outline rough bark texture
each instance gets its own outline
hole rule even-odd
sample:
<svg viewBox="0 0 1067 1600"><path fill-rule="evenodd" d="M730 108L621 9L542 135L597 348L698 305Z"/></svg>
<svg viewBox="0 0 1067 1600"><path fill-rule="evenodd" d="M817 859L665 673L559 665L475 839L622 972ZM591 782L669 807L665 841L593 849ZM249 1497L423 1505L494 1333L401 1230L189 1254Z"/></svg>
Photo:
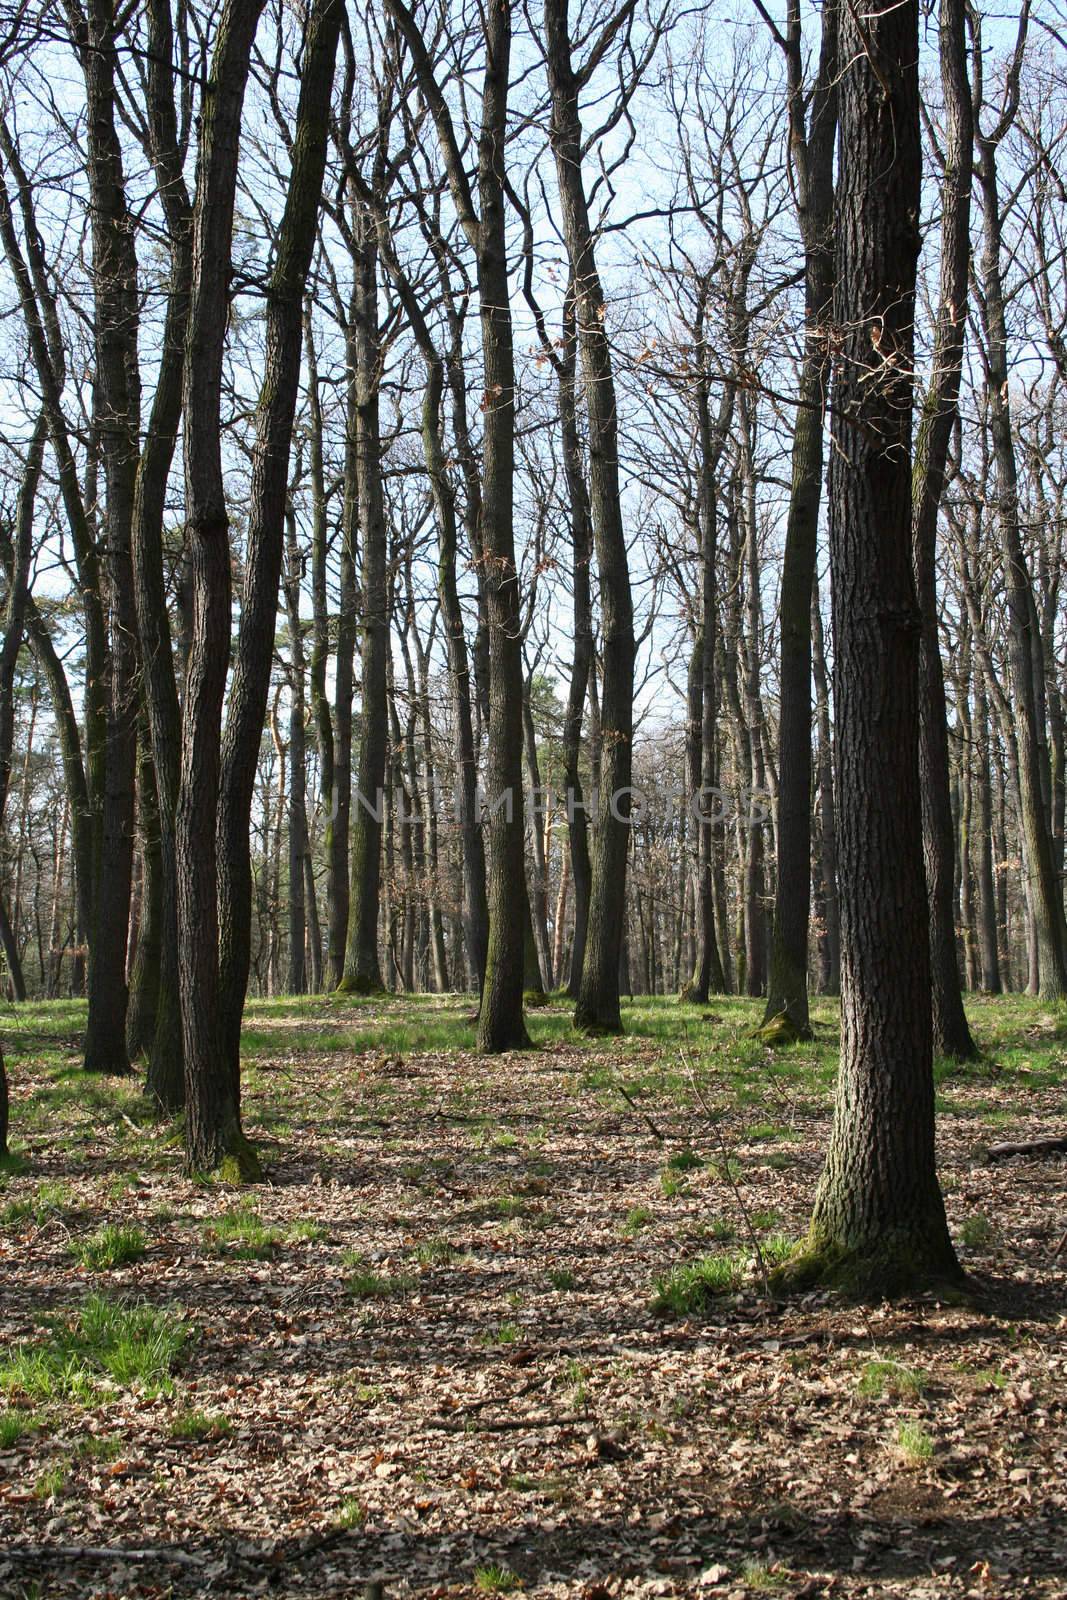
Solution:
<svg viewBox="0 0 1067 1600"><path fill-rule="evenodd" d="M124 1034L128 999L126 964L133 854L137 708L137 636L131 534L140 447L140 384L137 355L138 283L133 221L127 208L121 149L116 126L115 78L117 59L114 16L108 0L91 0L83 17L75 20L75 38L84 73L86 90L96 369L96 418L106 486L105 551L110 617L110 664L106 767L88 971L88 1014L83 1059L87 1070L120 1073L130 1070Z"/></svg>
<svg viewBox="0 0 1067 1600"><path fill-rule="evenodd" d="M181 722L163 565L163 526L167 487L181 415L183 363L188 322L191 270L191 206L184 180L174 96L172 25L168 0L149 0L146 10L149 34L149 57L147 66L149 147L167 225L172 260L160 366L135 492L132 532L132 545L139 644L158 806L161 885L160 926L160 967L155 1030L149 1054L146 1091L164 1109L178 1109L184 1100L180 993L179 989L175 823L181 740Z"/></svg>
<svg viewBox="0 0 1067 1600"><path fill-rule="evenodd" d="M842 951L841 1062L832 1135L813 1214L807 1255L792 1266L795 1277L828 1277L866 1295L910 1290L923 1283L960 1280L935 1169L928 926L922 854L918 751L918 655L920 624L911 565L911 419L914 309L921 171L918 88L918 12L915 0L867 11L864 29L846 7L841 16L840 165L835 320L839 342L833 413L830 519L837 725L837 804Z"/></svg>
<svg viewBox="0 0 1067 1600"><path fill-rule="evenodd" d="M221 378L227 319L232 230L242 108L252 46L264 0L227 0L219 21L201 121L198 189L194 216L192 289L183 395L187 528L192 597L192 629L186 670L179 787L175 823L181 999L186 1100L185 1161L190 1170L220 1170L236 1177L256 1176L257 1164L240 1127L238 1090L220 1020L218 888L216 837L221 759L221 711L229 658L231 597L229 527L223 484L220 441Z"/></svg>
<svg viewBox="0 0 1067 1600"><path fill-rule="evenodd" d="M936 1055L972 1060L977 1054L964 1011L956 946L954 887L955 842L949 788L949 761L944 684L938 636L938 607L936 585L936 533L950 439L957 417L967 306L970 241L969 226L973 160L973 120L970 90L966 74L965 0L941 0L940 47L945 113L940 286L931 382L923 403L916 443L914 471L913 561L923 629L920 647L920 767L922 791L924 853L930 913L933 1048Z"/></svg>

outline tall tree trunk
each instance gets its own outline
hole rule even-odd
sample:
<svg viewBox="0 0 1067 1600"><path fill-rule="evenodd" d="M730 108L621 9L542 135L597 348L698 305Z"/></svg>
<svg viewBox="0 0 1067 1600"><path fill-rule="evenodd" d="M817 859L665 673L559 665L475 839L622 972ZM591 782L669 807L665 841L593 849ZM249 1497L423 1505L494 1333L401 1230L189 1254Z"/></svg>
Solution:
<svg viewBox="0 0 1067 1600"><path fill-rule="evenodd" d="M978 157L974 166L982 195L983 249L979 265L980 307L985 336L990 428L996 469L998 530L1000 536L1007 605L1007 634L1018 763L1020 815L1024 860L1038 961L1040 992L1048 1000L1067 995L1067 937L1062 886L1055 866L1042 769L1043 719L1039 714L1043 668L1032 584L1020 530L1018 478L1009 389L1006 316L1002 271L1002 219L997 163L998 145L1012 123L1018 101L1018 65L1026 34L1024 11L1015 63L1004 108L993 131L987 136L976 126Z"/></svg>
<svg viewBox="0 0 1067 1600"><path fill-rule="evenodd" d="M277 234L267 300L265 368L256 411L249 503L245 579L222 755L217 828L220 920L219 957L220 1016L233 1104L240 1105L240 1031L250 966L252 879L249 840L249 820L270 679L284 545L284 518L291 439L300 376L304 295L317 232L327 148L332 86L344 0L313 0L306 17L300 84L286 201Z"/></svg>
<svg viewBox="0 0 1067 1600"><path fill-rule="evenodd" d="M344 972L339 988L344 992L375 993L384 989L378 951L378 924L381 884L382 810L388 736L387 679L389 640L388 538L382 481L379 400L382 358L379 340L377 250L370 216L362 208L357 218L352 261L354 280L356 459L363 564L362 583L361 717L356 801L351 830L351 897Z"/></svg>
<svg viewBox="0 0 1067 1600"><path fill-rule="evenodd" d="M106 485L105 545L111 628L106 768L100 850L89 953L88 1012L83 1061L89 1071L124 1073L129 1070L125 1036L127 1002L126 961L133 855L138 691L137 631L131 541L140 447L140 383L137 357L139 300L134 227L127 207L121 147L117 132L115 77L117 58L115 16L109 0L89 0L84 15L74 21L75 41L85 77L97 391L100 399L97 419Z"/></svg>
<svg viewBox="0 0 1067 1600"><path fill-rule="evenodd" d="M794 1038L810 1035L807 982L809 904L811 893L812 692L811 613L815 576L822 477L825 390L829 374L829 345L826 328L833 292L833 164L837 114L837 4L824 3L819 69L811 94L807 125L801 54L801 16L799 0L790 0L786 40L791 151L797 206L805 253L805 331L792 452L792 479L784 548L780 608L780 686L776 888L764 1023L780 1017L780 1028Z"/></svg>
<svg viewBox="0 0 1067 1600"><path fill-rule="evenodd" d="M949 797L949 764L944 684L938 637L938 605L936 587L936 532L950 438L956 422L966 324L970 244L969 225L973 162L973 115L966 63L965 0L941 0L940 25L941 76L945 101L944 166L942 185L941 276L930 385L924 400L916 441L914 468L913 561L922 622L920 653L920 769L922 788L924 854L930 911L933 1047L935 1055L971 1060L978 1054L964 1013L958 966L953 899L954 834Z"/></svg>
<svg viewBox="0 0 1067 1600"><path fill-rule="evenodd" d="M203 106L193 238L193 275L183 395L187 530L192 594L192 632L186 669L179 786L175 816L180 982L186 1098L185 1163L192 1171L222 1170L241 1177L256 1177L259 1165L240 1128L238 1089L221 1020L217 847L216 842L221 759L221 715L230 649L231 603L229 527L222 473L220 422L222 367L228 312L233 217L242 108L254 37L264 0L227 0L220 17Z"/></svg>
<svg viewBox="0 0 1067 1600"><path fill-rule="evenodd" d="M826 954L824 993L837 995L840 985L840 935L837 890L837 842L828 674L826 666L822 617L817 577L812 596L811 626L818 740L819 854L822 895L823 936Z"/></svg>
<svg viewBox="0 0 1067 1600"><path fill-rule="evenodd" d="M911 566L911 431L914 312L921 178L918 69L918 8L915 0L893 1L868 10L862 23L847 7L841 12L840 149L835 325L842 330L835 389L830 504L830 544L834 626L839 886L842 933L842 1050L833 1129L812 1218L807 1257L794 1270L836 1281L864 1294L911 1292L917 1284L960 1280L935 1167L928 922L922 851L918 753L918 654L921 624Z"/></svg>
<svg viewBox="0 0 1067 1600"><path fill-rule="evenodd" d="M305 696L305 664L300 607L301 558L296 535L295 517L290 509L287 513L289 529L285 594L290 646L290 796L288 854L289 889L288 906L288 993L303 994L308 988L305 952L307 921L305 898L305 859L308 853L308 831L306 807Z"/></svg>
<svg viewBox="0 0 1067 1600"><path fill-rule="evenodd" d="M183 370L191 287L191 207L185 184L174 96L173 39L169 0L147 0L149 147L169 235L171 271L161 360L135 494L132 531L132 548L139 644L158 805L161 880L160 967L155 1030L149 1056L146 1089L163 1109L178 1109L184 1100L181 1008L179 986L175 824L181 740L181 720L163 566L163 526L167 486L181 417Z"/></svg>
<svg viewBox="0 0 1067 1600"><path fill-rule="evenodd" d="M567 0L545 0L546 64L551 98L551 136L571 278L588 421L589 501L600 581L603 684L601 707L602 754L599 775L599 802L592 853L592 872L584 962L575 1013L576 1026L599 1032L620 1032L619 971L630 826L635 642L628 561L620 495L616 399L610 344L605 323L605 299L599 276L583 175L583 135L578 102L582 78L573 65Z"/></svg>

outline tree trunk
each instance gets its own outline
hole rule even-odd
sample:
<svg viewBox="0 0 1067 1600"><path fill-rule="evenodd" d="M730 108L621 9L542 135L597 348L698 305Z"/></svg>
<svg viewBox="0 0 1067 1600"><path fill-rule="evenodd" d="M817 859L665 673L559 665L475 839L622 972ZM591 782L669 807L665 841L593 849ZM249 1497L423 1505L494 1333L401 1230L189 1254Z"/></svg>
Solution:
<svg viewBox="0 0 1067 1600"><path fill-rule="evenodd" d="M220 423L222 366L228 314L232 232L242 106L254 38L264 0L226 0L219 22L203 107L193 239L193 277L183 395L187 530L192 597L192 630L186 670L179 787L175 818L180 984L186 1097L185 1158L190 1171L219 1171L240 1178L258 1175L258 1163L240 1128L238 1086L232 1069L220 1009L218 882L216 832L221 768L221 713L230 651L231 601L229 527L222 473Z"/></svg>
<svg viewBox="0 0 1067 1600"><path fill-rule="evenodd" d="M822 477L825 390L829 374L829 350L825 322L831 310L833 283L833 161L836 129L837 5L824 4L818 77L811 93L810 124L806 128L801 56L800 0L790 0L787 44L790 128L798 211L805 252L805 333L792 452L792 481L783 560L780 608L780 686L776 888L764 1023L780 1017L780 1027L794 1039L810 1035L807 983L809 905L811 896L812 693L811 614L815 576Z"/></svg>
<svg viewBox="0 0 1067 1600"><path fill-rule="evenodd" d="M924 854L930 912L933 1047L935 1055L969 1061L978 1055L964 1012L958 966L953 899L954 832L949 797L949 763L943 674L938 637L938 605L936 587L936 532L951 433L956 423L966 322L970 245L969 226L973 160L973 116L966 64L965 0L941 0L940 39L942 81L945 100L944 169L942 187L941 277L930 386L924 401L916 440L914 470L913 562L922 621L920 652L920 769L922 788Z"/></svg>
<svg viewBox="0 0 1067 1600"><path fill-rule="evenodd" d="M567 0L545 0L546 64L552 104L551 137L569 262L588 419L589 501L600 580L603 685L601 707L602 746L586 942L575 1020L578 1027L597 1032L621 1032L619 972L630 827L635 646L632 601L620 495L616 403L611 351L605 320L605 299L598 272L583 175L583 136L579 107L580 79L573 66Z"/></svg>
<svg viewBox="0 0 1067 1600"><path fill-rule="evenodd" d="M245 578L222 754L217 831L219 890L219 1014L234 1105L240 1104L240 1031L250 967L252 880L249 840L249 821L270 679L284 548L284 519L291 438L300 377L304 296L317 232L328 139L329 110L344 0L315 0L307 11L299 92L285 205L277 233L267 300L265 368L256 414L249 499Z"/></svg>
<svg viewBox="0 0 1067 1600"><path fill-rule="evenodd" d="M351 830L351 897L344 970L340 991L371 994L384 989L378 951L378 924L381 884L382 813L388 734L387 679L389 644L388 536L385 517L379 420L381 353L379 341L377 251L370 218L362 209L357 220L352 259L354 282L356 460L363 562L362 587L361 709L357 796Z"/></svg>
<svg viewBox="0 0 1067 1600"><path fill-rule="evenodd" d="M139 297L134 228L126 201L121 147L116 128L115 77L117 58L114 11L108 0L89 0L83 19L76 21L75 34L86 83L88 147L98 424L106 487L106 559L111 637L106 766L100 850L89 951L88 1010L83 1063L89 1071L123 1073L129 1070L125 1031L128 996L126 962L133 855L138 691L137 631L131 541L140 447L140 386L137 351Z"/></svg>
<svg viewBox="0 0 1067 1600"><path fill-rule="evenodd" d="M911 567L911 429L914 313L921 169L918 80L918 9L915 0L893 1L857 20L847 8L841 13L840 164L836 206L838 225L835 325L842 330L835 389L830 504L830 543L834 630L839 884L842 936L842 1050L833 1129L812 1218L807 1255L794 1264L794 1275L827 1278L865 1295L910 1292L921 1284L960 1280L935 1169L928 921L922 851L918 752L918 654L921 625Z"/></svg>

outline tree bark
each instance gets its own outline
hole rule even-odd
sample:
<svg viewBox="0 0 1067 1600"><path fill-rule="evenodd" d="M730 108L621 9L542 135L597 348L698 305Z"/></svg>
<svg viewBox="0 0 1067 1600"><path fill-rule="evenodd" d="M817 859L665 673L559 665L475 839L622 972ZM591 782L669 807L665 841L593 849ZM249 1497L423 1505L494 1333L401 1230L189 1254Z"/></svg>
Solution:
<svg viewBox="0 0 1067 1600"><path fill-rule="evenodd" d="M799 218L805 253L805 331L792 454L792 480L784 548L780 608L780 698L778 755L777 874L764 1023L779 1018L778 1028L793 1038L810 1036L807 979L809 907L811 898L812 684L811 624L823 469L824 409L830 350L827 327L833 292L833 165L837 115L837 6L834 0L823 5L820 62L806 118L799 0L790 0L785 44L789 79L790 142Z"/></svg>
<svg viewBox="0 0 1067 1600"><path fill-rule="evenodd" d="M833 1126L805 1256L793 1264L794 1277L825 1277L866 1296L913 1291L919 1284L961 1280L949 1234L935 1167L928 921L922 851L918 753L918 654L921 624L911 566L911 432L914 300L919 243L920 161L917 3L892 1L866 12L863 24L846 7L841 14L840 149L835 325L840 331L834 399L830 507L830 543L834 633L839 881L842 939L842 1050Z"/></svg>
<svg viewBox="0 0 1067 1600"><path fill-rule="evenodd" d="M186 671L179 786L175 818L180 983L186 1099L185 1156L188 1170L219 1170L238 1178L257 1176L258 1163L240 1128L238 1087L221 1018L220 1001L217 827L221 760L221 715L230 649L231 599L229 525L223 483L220 430L221 383L228 308L233 219L242 109L252 47L264 0L226 0L219 22L203 105L193 234L191 299L183 392L187 530L192 597L192 630Z"/></svg>
<svg viewBox="0 0 1067 1600"><path fill-rule="evenodd" d="M546 59L551 100L551 136L569 265L588 421L589 501L600 583L603 678L601 709L602 741L586 942L575 1024L592 1032L621 1032L619 981L620 952L625 916L631 797L635 642L628 561L620 495L616 397L604 297L597 266L583 172L583 138L578 95L589 73L574 70L567 0L545 0Z"/></svg>
<svg viewBox="0 0 1067 1600"><path fill-rule="evenodd" d="M938 636L938 604L936 586L936 533L950 439L957 417L966 322L970 247L969 223L973 165L973 113L966 65L965 0L941 0L940 23L941 74L945 101L944 168L942 183L941 275L930 385L923 403L916 441L914 466L913 561L922 622L920 650L920 765L925 865L930 912L933 1047L935 1055L965 1060L978 1055L964 1012L957 955L953 892L954 834L949 793L949 762L944 684Z"/></svg>
<svg viewBox="0 0 1067 1600"><path fill-rule="evenodd" d="M217 831L220 925L219 948L219 1015L234 1106L240 1103L240 1031L250 967L252 880L249 841L249 820L270 679L284 545L284 518L291 439L300 375L304 296L317 231L327 150L329 115L343 0L315 0L306 17L300 85L285 204L275 243L275 263L268 285L264 376L257 405L249 503L245 580L222 754Z"/></svg>

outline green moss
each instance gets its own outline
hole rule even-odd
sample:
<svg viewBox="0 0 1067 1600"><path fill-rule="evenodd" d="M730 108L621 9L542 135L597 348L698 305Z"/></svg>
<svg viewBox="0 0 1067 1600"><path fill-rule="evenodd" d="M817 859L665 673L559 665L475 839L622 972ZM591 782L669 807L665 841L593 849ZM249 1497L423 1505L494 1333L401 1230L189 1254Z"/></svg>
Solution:
<svg viewBox="0 0 1067 1600"><path fill-rule="evenodd" d="M965 1303L971 1298L966 1276L954 1261L934 1261L916 1250L914 1244L903 1238L886 1236L874 1248L850 1248L812 1231L770 1275L771 1289L780 1294L803 1292L819 1287L836 1290L851 1300L866 1301L902 1298L929 1291L952 1303Z"/></svg>

